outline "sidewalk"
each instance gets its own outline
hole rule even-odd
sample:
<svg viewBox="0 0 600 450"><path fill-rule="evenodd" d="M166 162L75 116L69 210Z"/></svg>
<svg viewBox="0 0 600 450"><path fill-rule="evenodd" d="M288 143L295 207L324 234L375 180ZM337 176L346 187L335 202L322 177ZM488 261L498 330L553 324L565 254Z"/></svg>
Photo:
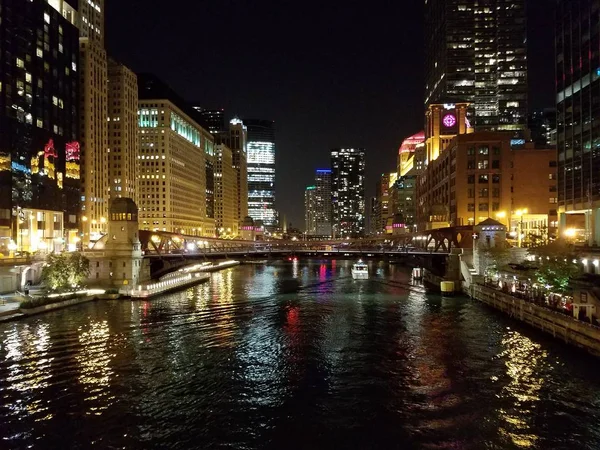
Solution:
<svg viewBox="0 0 600 450"><path fill-rule="evenodd" d="M6 294L0 295L0 317L11 315L18 313L20 303L26 299L25 297L15 292L11 294Z"/></svg>

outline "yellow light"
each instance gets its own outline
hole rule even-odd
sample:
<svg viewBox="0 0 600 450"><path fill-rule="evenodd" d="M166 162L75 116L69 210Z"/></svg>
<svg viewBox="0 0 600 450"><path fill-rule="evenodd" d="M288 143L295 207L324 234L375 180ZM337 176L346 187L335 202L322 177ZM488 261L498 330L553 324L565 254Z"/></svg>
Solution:
<svg viewBox="0 0 600 450"><path fill-rule="evenodd" d="M82 216L82 221L85 222L89 219L85 216Z"/></svg>
<svg viewBox="0 0 600 450"><path fill-rule="evenodd" d="M100 222L102 223L106 223L106 219L105 217L101 217Z"/></svg>
<svg viewBox="0 0 600 450"><path fill-rule="evenodd" d="M496 217L502 219L506 217L506 213L505 211L501 211L497 213L496 212Z"/></svg>
<svg viewBox="0 0 600 450"><path fill-rule="evenodd" d="M576 233L576 230L573 228L569 228L564 231L564 236L567 237L575 237Z"/></svg>

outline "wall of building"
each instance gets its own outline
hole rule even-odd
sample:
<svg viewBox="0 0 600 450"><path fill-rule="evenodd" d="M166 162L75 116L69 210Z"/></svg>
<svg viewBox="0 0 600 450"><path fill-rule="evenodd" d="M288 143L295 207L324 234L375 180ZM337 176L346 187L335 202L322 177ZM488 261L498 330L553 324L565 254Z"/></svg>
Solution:
<svg viewBox="0 0 600 450"><path fill-rule="evenodd" d="M236 219L237 199L237 172L233 165L232 151L224 144L215 145L215 224L218 236L237 236L239 232L239 224Z"/></svg>
<svg viewBox="0 0 600 450"><path fill-rule="evenodd" d="M109 58L108 65L108 168L109 188L110 198L127 197L137 202L137 188L139 145L138 120L138 96L137 75L125 66Z"/></svg>
<svg viewBox="0 0 600 450"><path fill-rule="evenodd" d="M145 100L139 100L139 131L141 140L139 174L139 219L141 229L173 232L191 235L206 236L214 236L214 218L211 225L206 216L206 186L205 143L208 138L212 141L212 136L198 125L184 112L168 100Z"/></svg>

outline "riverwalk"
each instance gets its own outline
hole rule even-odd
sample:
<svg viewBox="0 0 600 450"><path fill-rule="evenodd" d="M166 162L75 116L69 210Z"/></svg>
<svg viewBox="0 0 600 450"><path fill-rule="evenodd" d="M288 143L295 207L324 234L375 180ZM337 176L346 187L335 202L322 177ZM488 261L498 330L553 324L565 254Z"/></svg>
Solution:
<svg viewBox="0 0 600 450"><path fill-rule="evenodd" d="M466 291L473 298L482 302L508 315L532 326L560 340L583 349L596 356L600 356L600 327L579 320L571 316L528 301L480 284L472 284Z"/></svg>

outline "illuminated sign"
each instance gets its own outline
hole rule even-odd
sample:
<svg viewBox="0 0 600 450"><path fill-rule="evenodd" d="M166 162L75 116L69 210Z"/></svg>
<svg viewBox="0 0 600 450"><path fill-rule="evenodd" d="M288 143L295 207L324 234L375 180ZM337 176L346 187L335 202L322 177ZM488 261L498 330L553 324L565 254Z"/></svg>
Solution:
<svg viewBox="0 0 600 450"><path fill-rule="evenodd" d="M452 114L446 114L443 118L443 123L445 127L449 128L454 126L455 124L456 126L456 117Z"/></svg>
<svg viewBox="0 0 600 450"><path fill-rule="evenodd" d="M58 157L57 153L54 147L54 143L52 138L51 138L45 146L44 151L44 157L47 159L51 157L56 158Z"/></svg>
<svg viewBox="0 0 600 450"><path fill-rule="evenodd" d="M444 109L449 110L456 109L455 104L445 104L443 105Z"/></svg>
<svg viewBox="0 0 600 450"><path fill-rule="evenodd" d="M79 142L75 141L72 142L68 143L67 142L65 151L66 155L66 160L69 161L78 161L80 157L80 146Z"/></svg>
<svg viewBox="0 0 600 450"><path fill-rule="evenodd" d="M526 145L524 144L526 143L525 139L511 139L510 143L511 147L514 146Z"/></svg>

